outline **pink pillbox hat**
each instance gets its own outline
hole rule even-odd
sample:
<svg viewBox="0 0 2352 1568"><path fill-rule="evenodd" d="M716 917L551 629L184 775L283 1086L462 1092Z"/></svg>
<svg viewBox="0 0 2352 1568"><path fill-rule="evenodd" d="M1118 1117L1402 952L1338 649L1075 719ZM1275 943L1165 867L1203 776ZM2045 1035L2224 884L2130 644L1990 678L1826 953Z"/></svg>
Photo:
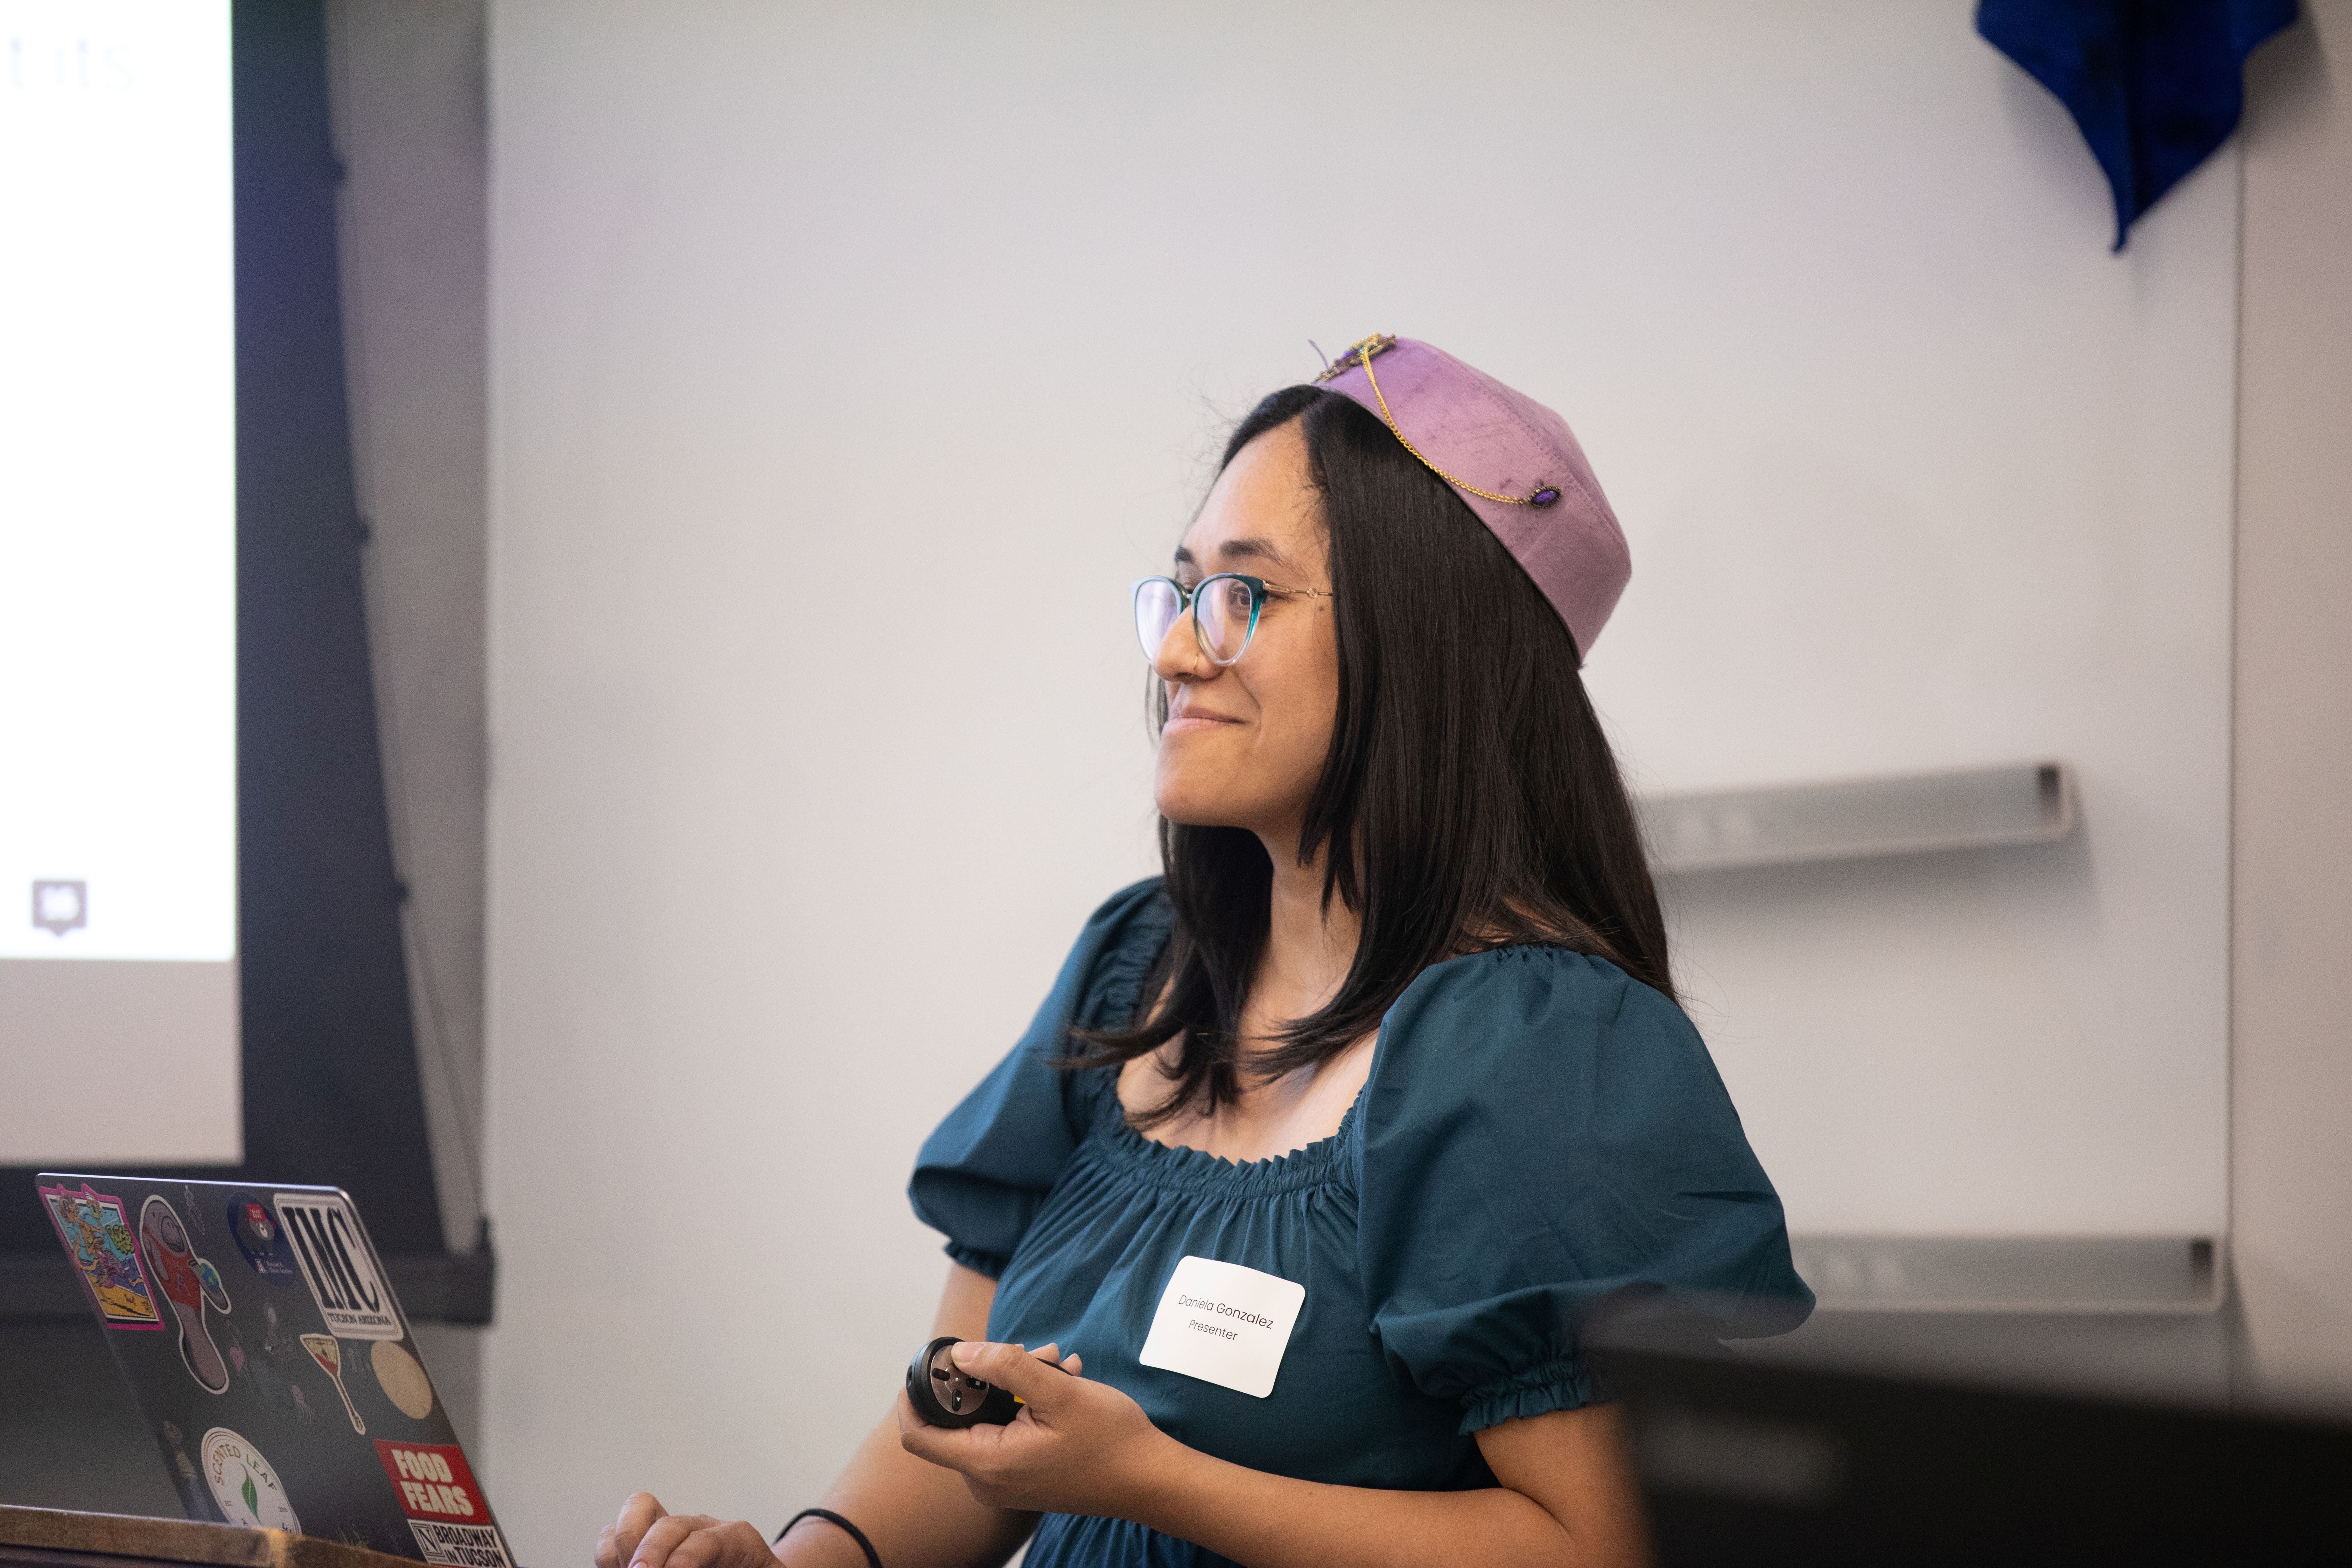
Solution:
<svg viewBox="0 0 2352 1568"><path fill-rule="evenodd" d="M1317 379L1380 416L1410 452L1450 484L1521 565L1568 626L1580 658L1588 654L1630 578L1630 556L1622 532L1574 436L1559 415L1424 342L1380 336L1356 343Z"/></svg>

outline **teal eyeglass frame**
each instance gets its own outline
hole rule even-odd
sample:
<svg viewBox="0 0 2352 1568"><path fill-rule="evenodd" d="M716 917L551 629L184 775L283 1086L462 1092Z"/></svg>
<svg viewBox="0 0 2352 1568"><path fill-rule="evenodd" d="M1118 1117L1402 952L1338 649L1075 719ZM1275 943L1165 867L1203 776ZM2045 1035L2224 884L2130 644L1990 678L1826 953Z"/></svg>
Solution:
<svg viewBox="0 0 2352 1568"><path fill-rule="evenodd" d="M1188 591L1180 581L1161 574L1137 579L1130 585L1130 610L1137 610L1142 592L1150 584L1164 584L1176 593L1178 605L1177 619L1192 615L1197 646L1204 657L1221 668L1229 668L1239 661L1253 641L1268 597L1333 597L1331 591L1297 588L1271 584L1259 577L1238 573L1221 573L1203 577ZM1210 647L1194 607L1199 594L1212 584L1228 579L1245 584L1250 594L1248 621L1240 647L1231 658L1220 658ZM1157 646L1145 645L1143 649L1148 662L1156 662L1160 651ZM1140 613L1136 614L1139 644L1144 643Z"/></svg>

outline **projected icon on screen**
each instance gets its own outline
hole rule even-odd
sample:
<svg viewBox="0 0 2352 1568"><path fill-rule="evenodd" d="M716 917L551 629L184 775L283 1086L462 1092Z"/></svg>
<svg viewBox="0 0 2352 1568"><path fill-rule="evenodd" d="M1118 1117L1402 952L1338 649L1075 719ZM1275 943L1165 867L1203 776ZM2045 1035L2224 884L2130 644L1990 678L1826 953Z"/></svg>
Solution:
<svg viewBox="0 0 2352 1568"><path fill-rule="evenodd" d="M86 883L81 880L37 880L32 883L33 925L62 937L68 931L85 927L87 923L87 902Z"/></svg>

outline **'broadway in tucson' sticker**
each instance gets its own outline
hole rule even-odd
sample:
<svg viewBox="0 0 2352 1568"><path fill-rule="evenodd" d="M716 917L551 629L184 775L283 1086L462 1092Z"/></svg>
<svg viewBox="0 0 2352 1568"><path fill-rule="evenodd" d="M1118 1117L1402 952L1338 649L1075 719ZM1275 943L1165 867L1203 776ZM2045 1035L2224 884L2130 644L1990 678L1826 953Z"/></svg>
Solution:
<svg viewBox="0 0 2352 1568"><path fill-rule="evenodd" d="M354 1215L339 1194L278 1194L271 1200L292 1245L303 1275L331 1332L340 1338L396 1341L405 1337L395 1305Z"/></svg>
<svg viewBox="0 0 2352 1568"><path fill-rule="evenodd" d="M459 1446L407 1443L379 1439L374 1445L426 1562L465 1568L513 1568Z"/></svg>

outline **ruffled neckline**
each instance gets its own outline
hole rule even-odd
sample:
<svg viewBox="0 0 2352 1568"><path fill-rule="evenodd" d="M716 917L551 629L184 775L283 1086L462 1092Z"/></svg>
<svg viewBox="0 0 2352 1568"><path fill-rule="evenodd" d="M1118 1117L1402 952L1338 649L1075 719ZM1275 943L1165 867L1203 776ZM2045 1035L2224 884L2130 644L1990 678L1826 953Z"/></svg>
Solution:
<svg viewBox="0 0 2352 1568"><path fill-rule="evenodd" d="M1370 1071L1333 1134L1286 1153L1240 1163L1194 1148L1160 1143L1129 1126L1118 1099L1116 1068L1096 1069L1094 1128L1087 1142L1108 1163L1144 1184L1160 1188L1234 1196L1289 1191L1330 1184L1345 1173L1365 1101L1380 1072L1388 1026L1384 1019ZM1097 976L1089 1021L1095 1027L1107 1018L1131 1019L1139 1005L1141 984L1169 935L1173 917L1161 892L1119 946L1105 956ZM1407 994L1451 965L1584 956L1553 942L1526 942L1482 950L1430 964L1407 986Z"/></svg>
<svg viewBox="0 0 2352 1568"><path fill-rule="evenodd" d="M1127 1122L1113 1080L1107 1083L1098 1103L1096 1144L1106 1160L1142 1181L1164 1188L1238 1195L1281 1192L1329 1184L1342 1173L1349 1146L1355 1134L1365 1093L1360 1089L1334 1133L1286 1153L1240 1163L1194 1147L1165 1144L1145 1135Z"/></svg>

